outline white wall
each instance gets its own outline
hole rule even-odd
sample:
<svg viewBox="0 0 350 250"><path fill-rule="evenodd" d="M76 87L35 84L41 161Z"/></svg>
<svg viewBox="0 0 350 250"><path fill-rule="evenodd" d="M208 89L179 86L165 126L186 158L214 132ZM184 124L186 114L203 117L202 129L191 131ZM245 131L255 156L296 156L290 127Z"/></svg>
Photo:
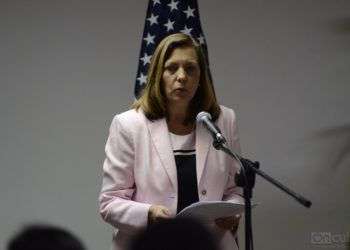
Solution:
<svg viewBox="0 0 350 250"><path fill-rule="evenodd" d="M8 238L25 223L38 221L55 223L68 228L80 237L90 249L109 249L112 229L100 219L97 210L97 198L101 181L101 167L109 124L114 114L126 110L133 100L133 88L147 1L88 1L6 0L0 2L0 166L0 244L4 246ZM273 1L221 1L199 0L203 28L208 42L211 66L217 93L221 103L234 108L238 115L242 148L246 156L260 161L263 170L312 200L315 204L308 211L259 177L254 192L255 201L262 203L254 211L255 249L320 249L317 245L311 244L311 232L329 232L333 234L345 234L350 231L350 204L347 193L350 189L349 173L350 131L349 99L350 61L350 2L345 0Z"/></svg>

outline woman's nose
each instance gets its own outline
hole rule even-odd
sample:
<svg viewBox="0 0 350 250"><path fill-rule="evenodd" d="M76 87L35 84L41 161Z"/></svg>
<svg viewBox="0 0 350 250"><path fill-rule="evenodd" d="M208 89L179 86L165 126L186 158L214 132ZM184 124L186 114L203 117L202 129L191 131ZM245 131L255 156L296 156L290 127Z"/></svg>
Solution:
<svg viewBox="0 0 350 250"><path fill-rule="evenodd" d="M180 81L188 80L187 79L187 74L185 70L181 67L178 69L177 75L177 79Z"/></svg>

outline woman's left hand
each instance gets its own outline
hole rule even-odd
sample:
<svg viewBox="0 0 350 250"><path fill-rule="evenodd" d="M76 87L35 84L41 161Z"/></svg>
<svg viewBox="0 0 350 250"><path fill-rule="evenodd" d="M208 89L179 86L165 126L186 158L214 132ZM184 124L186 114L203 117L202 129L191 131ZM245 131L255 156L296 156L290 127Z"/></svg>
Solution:
<svg viewBox="0 0 350 250"><path fill-rule="evenodd" d="M220 228L224 230L229 230L233 232L233 233L237 233L236 232L238 228L239 223L241 216L242 215L235 215L235 216L219 218L215 220L216 225Z"/></svg>

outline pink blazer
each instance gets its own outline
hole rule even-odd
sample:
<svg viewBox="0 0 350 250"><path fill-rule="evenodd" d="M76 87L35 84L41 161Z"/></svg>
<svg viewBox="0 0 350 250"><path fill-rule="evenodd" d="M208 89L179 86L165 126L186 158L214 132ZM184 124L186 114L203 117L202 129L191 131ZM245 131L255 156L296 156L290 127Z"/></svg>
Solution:
<svg viewBox="0 0 350 250"><path fill-rule="evenodd" d="M99 197L100 213L103 219L115 228L114 243L114 249L125 250L130 236L139 229L147 225L149 207L153 204L167 206L175 217L177 209L177 197L178 191L176 167L168 132L167 124L165 118L152 121L148 120L142 111L129 110L114 117L109 132L109 136L105 147L106 157L103 166L103 180L101 192ZM196 168L199 200L230 200L243 203L242 190L234 184L234 176L238 168L238 164L224 153L215 149L212 145L212 140L211 136L202 125L197 125L195 133L196 139ZM221 106L221 113L216 123L226 138L231 149L240 152L239 139L238 140L235 112L231 109ZM221 231L224 244L229 249L236 248L232 233Z"/></svg>

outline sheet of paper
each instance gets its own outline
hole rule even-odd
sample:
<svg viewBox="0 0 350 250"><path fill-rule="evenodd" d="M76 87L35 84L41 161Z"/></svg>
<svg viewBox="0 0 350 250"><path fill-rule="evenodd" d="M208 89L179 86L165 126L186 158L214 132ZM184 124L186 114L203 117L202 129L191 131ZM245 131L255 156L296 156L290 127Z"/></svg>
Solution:
<svg viewBox="0 0 350 250"><path fill-rule="evenodd" d="M204 222L209 223L213 222L216 218L227 217L242 213L244 212L244 204L230 202L228 201L202 201L193 204L185 208L178 213L176 217L194 217Z"/></svg>

